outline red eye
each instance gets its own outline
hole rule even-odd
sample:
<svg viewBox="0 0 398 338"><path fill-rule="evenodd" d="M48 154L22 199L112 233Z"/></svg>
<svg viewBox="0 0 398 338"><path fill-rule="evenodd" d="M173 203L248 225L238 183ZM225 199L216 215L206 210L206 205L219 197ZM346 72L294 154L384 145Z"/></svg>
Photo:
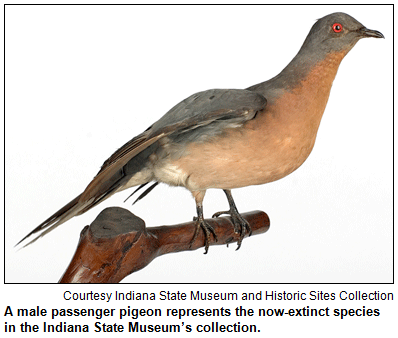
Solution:
<svg viewBox="0 0 398 338"><path fill-rule="evenodd" d="M334 31L334 32L339 33L341 32L343 28L341 24L337 23L334 23L332 27Z"/></svg>

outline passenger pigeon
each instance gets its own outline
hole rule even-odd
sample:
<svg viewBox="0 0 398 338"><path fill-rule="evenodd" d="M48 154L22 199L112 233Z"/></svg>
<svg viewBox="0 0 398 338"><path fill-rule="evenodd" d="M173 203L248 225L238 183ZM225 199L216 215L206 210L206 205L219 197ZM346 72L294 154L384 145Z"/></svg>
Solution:
<svg viewBox="0 0 398 338"><path fill-rule="evenodd" d="M368 29L351 16L343 13L334 13L321 18L314 24L297 55L278 75L269 80L244 89L212 89L194 94L179 103L143 132L125 144L106 160L98 173L82 193L42 223L21 240L18 244L31 235L43 230L32 242L73 217L84 213L114 194L131 187L139 186L137 190L152 182L152 184L138 199L144 197L159 183L184 187L192 193L197 208L196 226L191 244L196 238L201 228L205 234L205 253L207 253L212 233L216 241L216 235L210 225L204 220L202 203L207 189L224 189L231 209L212 215L231 214L235 232L239 233L238 249L244 236L251 231L249 225L239 214L231 194L231 189L253 185L263 184L281 179L299 168L308 157L314 145L319 125L328 100L333 81L341 61L360 39L368 37L384 38L380 32ZM259 44L257 51L265 47Z"/></svg>

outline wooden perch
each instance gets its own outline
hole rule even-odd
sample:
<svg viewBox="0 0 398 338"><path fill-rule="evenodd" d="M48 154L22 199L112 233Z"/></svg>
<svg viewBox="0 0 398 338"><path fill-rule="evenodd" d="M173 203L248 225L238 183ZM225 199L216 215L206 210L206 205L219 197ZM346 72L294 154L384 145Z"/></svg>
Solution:
<svg viewBox="0 0 398 338"><path fill-rule="evenodd" d="M164 254L188 250L195 250L204 246L204 232L200 232L194 243L190 244L197 223L193 221L177 225L152 227L146 228L144 221L124 208L112 207L103 210L97 217L90 226L86 226L81 232L79 242L74 256L69 266L61 278L59 283L115 283L119 282L128 275L143 268L155 258ZM234 233L233 227L230 217L219 217L205 220L213 227L218 238L217 243L212 236L210 245L221 245L236 242L239 236ZM267 214L261 211L252 211L241 215L250 223L252 230L252 235L263 233L269 229L270 222Z"/></svg>

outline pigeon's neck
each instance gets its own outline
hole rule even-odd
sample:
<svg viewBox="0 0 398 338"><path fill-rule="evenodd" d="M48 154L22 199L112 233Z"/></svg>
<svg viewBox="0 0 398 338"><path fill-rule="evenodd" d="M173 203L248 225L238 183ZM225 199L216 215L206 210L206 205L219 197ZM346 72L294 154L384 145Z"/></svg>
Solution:
<svg viewBox="0 0 398 338"><path fill-rule="evenodd" d="M284 82L284 96L290 97L292 107L284 112L295 119L302 118L312 123L318 127L327 103L332 85L336 75L339 66L346 53L342 52L328 53L323 59L317 62L312 62L312 64L306 64L306 57L302 60L299 55L281 72L276 80ZM274 101L277 102L278 98ZM296 75L292 75L294 72Z"/></svg>
<svg viewBox="0 0 398 338"><path fill-rule="evenodd" d="M314 87L315 92L319 92L319 89L331 91L330 90L334 79L341 61L347 53L344 51L336 52L332 52L322 55L308 51L302 49L288 65L283 69L281 73L269 81L273 87L279 88L283 88L286 90L296 90L305 84L307 85L312 84Z"/></svg>
<svg viewBox="0 0 398 338"><path fill-rule="evenodd" d="M311 48L302 48L299 52L293 59L278 75L271 79L248 88L246 89L261 93L267 100L268 104L272 104L276 100L287 92L304 90L307 92L311 88L314 97L322 93L328 96L334 79L341 61L347 53L347 51L331 52L328 53L314 50Z"/></svg>

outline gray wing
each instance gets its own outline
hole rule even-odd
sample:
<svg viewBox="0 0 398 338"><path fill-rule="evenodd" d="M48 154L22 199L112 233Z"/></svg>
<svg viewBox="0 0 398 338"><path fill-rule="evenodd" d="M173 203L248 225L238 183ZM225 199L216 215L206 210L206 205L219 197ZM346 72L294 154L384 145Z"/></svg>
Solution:
<svg viewBox="0 0 398 338"><path fill-rule="evenodd" d="M192 95L175 106L144 132L134 138L119 149L108 159L104 163L96 177L90 183L82 195L80 201L86 201L90 199L96 199L101 195L105 194L111 180L128 162L138 154L161 138L170 135L178 133L182 133L214 123L217 129L216 122L224 121L228 123L219 123L217 128L224 128L231 124L238 125L243 123L253 118L257 112L264 109L267 101L262 95L248 90L232 89L212 89Z"/></svg>
<svg viewBox="0 0 398 338"><path fill-rule="evenodd" d="M155 123L151 126L149 136L153 137L163 133L184 132L204 126L216 121L227 120L232 123L243 123L253 118L258 111L264 109L267 101L262 95L251 91L238 89L213 89L194 94L176 105Z"/></svg>

